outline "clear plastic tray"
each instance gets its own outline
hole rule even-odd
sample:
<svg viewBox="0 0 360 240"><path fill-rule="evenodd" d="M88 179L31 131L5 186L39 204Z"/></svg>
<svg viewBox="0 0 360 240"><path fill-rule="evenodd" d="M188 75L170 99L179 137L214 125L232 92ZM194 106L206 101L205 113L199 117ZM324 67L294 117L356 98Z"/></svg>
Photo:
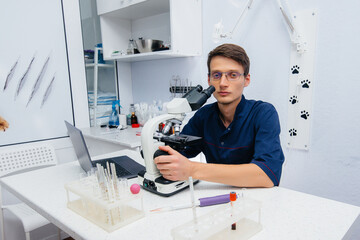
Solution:
<svg viewBox="0 0 360 240"><path fill-rule="evenodd" d="M255 200L243 197L239 197L235 202L227 204L217 208L206 214L175 228L171 230L172 237L177 240L194 239L198 240L203 239L222 239L247 239L254 235L262 229L260 222L261 208L261 203ZM232 224L236 222L236 229L232 231Z"/></svg>
<svg viewBox="0 0 360 240"><path fill-rule="evenodd" d="M100 193L101 190L96 181L95 176L90 176L77 181L71 182L64 185L67 192L67 207L107 231L111 232L117 229L135 221L145 216L143 208L143 200L142 193L132 194L128 188L114 189L114 192L119 191L110 198L104 198L104 195Z"/></svg>

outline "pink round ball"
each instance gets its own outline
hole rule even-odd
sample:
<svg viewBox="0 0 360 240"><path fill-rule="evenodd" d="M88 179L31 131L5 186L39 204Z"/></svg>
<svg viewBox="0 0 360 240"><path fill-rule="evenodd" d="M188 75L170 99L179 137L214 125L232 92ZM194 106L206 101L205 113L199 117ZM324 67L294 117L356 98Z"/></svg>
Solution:
<svg viewBox="0 0 360 240"><path fill-rule="evenodd" d="M138 184L132 184L130 188L130 191L134 194L138 194L140 191L140 185Z"/></svg>

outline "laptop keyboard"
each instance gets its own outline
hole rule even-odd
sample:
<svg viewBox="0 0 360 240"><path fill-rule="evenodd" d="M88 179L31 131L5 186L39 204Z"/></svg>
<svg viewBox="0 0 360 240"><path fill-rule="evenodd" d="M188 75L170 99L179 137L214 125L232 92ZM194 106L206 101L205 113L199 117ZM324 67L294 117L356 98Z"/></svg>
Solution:
<svg viewBox="0 0 360 240"><path fill-rule="evenodd" d="M122 166L117 165L115 166L116 170L116 173L117 177L128 176L132 174L124 168L120 167Z"/></svg>
<svg viewBox="0 0 360 240"><path fill-rule="evenodd" d="M117 177L122 177L132 175L131 172L130 172L118 164L117 165L114 161L108 160L103 160L105 161L100 161L101 167L102 165L105 169L106 167L106 163L108 162L110 163L108 164L113 163L115 164L116 174Z"/></svg>
<svg viewBox="0 0 360 240"><path fill-rule="evenodd" d="M112 163L116 164L115 165L116 173L117 177L122 177L132 175L130 172L121 166L115 163L114 161L110 160L99 160L101 161L96 161L96 163L102 164L100 165L106 169L107 167L106 163L109 162L109 164Z"/></svg>
<svg viewBox="0 0 360 240"><path fill-rule="evenodd" d="M102 165L104 168L108 168L106 166L107 161L110 165L110 163L114 163L115 165L116 173L117 177L128 178L133 178L137 177L138 173L146 169L145 168L145 167L135 161L127 156L119 156L119 157L103 159L92 162L94 166L98 163Z"/></svg>

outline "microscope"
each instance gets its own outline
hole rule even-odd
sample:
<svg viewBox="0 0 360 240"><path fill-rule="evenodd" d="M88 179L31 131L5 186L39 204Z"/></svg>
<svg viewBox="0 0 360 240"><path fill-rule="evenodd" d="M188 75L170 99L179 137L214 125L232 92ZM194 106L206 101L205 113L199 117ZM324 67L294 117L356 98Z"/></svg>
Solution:
<svg viewBox="0 0 360 240"><path fill-rule="evenodd" d="M189 146L195 146L201 143L201 137L192 136L180 134L180 126L184 118L186 113L199 109L207 100L215 90L214 86L211 86L204 90L201 85L198 85L189 91L181 98L175 98L167 104L167 114L161 115L148 120L143 127L141 134L141 138L142 152L145 163L146 170L139 172L138 177L139 183L144 189L159 195L168 197L184 189L189 186L188 180L180 181L172 181L164 178L157 168L154 162L154 158L161 155L168 155L168 153L157 149L161 145L167 145L180 152ZM157 132L160 124L164 123L166 122L161 132Z"/></svg>

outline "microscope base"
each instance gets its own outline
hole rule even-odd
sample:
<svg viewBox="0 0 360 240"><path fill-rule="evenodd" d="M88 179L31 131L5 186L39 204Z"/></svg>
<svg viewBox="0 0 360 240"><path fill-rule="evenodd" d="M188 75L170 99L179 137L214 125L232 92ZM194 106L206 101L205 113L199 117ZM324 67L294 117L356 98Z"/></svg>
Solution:
<svg viewBox="0 0 360 240"><path fill-rule="evenodd" d="M144 189L151 192L161 196L168 197L173 195L189 187L189 183L186 179L186 181L172 181L168 180L161 176L157 178L153 181L149 179L145 178L145 171L143 171L138 174L138 182L140 186ZM195 180L194 184L199 182L199 180Z"/></svg>

